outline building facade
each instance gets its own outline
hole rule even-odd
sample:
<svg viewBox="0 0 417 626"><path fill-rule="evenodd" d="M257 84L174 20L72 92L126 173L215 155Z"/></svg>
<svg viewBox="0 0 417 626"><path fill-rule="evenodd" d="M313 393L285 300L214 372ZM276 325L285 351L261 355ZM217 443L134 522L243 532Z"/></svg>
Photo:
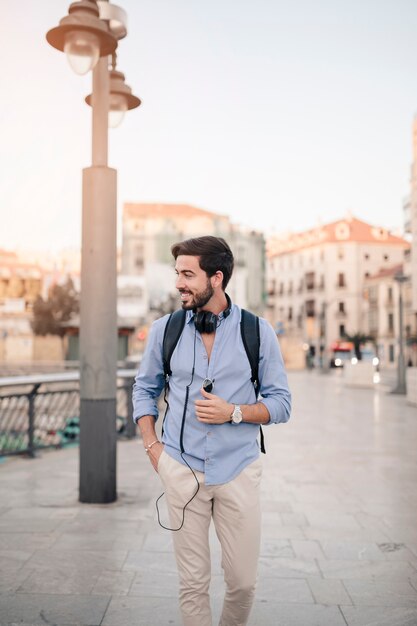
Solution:
<svg viewBox="0 0 417 626"><path fill-rule="evenodd" d="M402 340L406 366L417 366L417 315L412 308L412 285L410 279L410 252L408 250L403 264L383 269L367 278L365 282L365 302L367 313L367 333L374 337L381 365L387 367L396 367L398 362L400 334L400 291L402 300L403 333ZM395 279L399 276L403 276L407 279L403 283Z"/></svg>
<svg viewBox="0 0 417 626"><path fill-rule="evenodd" d="M227 291L234 302L260 315L264 314L265 300L265 242L261 233L244 229L232 224L229 217L188 205L166 204L134 204L128 203L124 205L123 218L122 255L121 270L123 275L144 276L150 309L158 313L162 313L180 307L175 287L174 262L170 250L173 243L190 238L206 235L222 237L228 242L235 256L235 269Z"/></svg>
<svg viewBox="0 0 417 626"><path fill-rule="evenodd" d="M46 300L51 285L64 283L69 276L68 269L69 265L67 253L52 255L35 252L25 251L16 252L0 250L0 362L3 367L3 371L7 371L7 364L30 364L36 361L62 361L65 355L65 346L59 337L47 335L47 337L35 336L31 327L33 304L41 295ZM79 290L79 274L75 272L72 277Z"/></svg>
<svg viewBox="0 0 417 626"><path fill-rule="evenodd" d="M392 235L386 229L371 225L351 216L344 219L307 231L268 241L268 288L269 300L268 315L271 322L283 338L282 345L295 354L305 351L317 363L323 358L330 358L332 345L342 340L348 335L366 332L368 322L364 296L365 279L384 268L403 263L405 250L409 248L408 241Z"/></svg>

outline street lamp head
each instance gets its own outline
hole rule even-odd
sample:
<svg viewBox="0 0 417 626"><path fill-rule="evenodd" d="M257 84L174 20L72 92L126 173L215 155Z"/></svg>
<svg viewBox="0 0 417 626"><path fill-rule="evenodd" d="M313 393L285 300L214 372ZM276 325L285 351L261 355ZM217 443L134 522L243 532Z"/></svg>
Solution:
<svg viewBox="0 0 417 626"><path fill-rule="evenodd" d="M110 92L109 115L109 126L113 128L119 126L123 119L126 111L131 110L140 106L141 100L132 94L132 90L125 82L125 78L124 74L114 69L110 70ZM90 93L85 99L86 103L91 106L92 102L92 97Z"/></svg>
<svg viewBox="0 0 417 626"><path fill-rule="evenodd" d="M117 38L109 31L105 22L99 18L99 9L95 0L80 0L71 4L69 8L69 14L60 20L59 26L52 29L46 35L47 40L54 48L66 52L69 63L76 73L84 74L93 68L100 57L112 54L117 46Z"/></svg>

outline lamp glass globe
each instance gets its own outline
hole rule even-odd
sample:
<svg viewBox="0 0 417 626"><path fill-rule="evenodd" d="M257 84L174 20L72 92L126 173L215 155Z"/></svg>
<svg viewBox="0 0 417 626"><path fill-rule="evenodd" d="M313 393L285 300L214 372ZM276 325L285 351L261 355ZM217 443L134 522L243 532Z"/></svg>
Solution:
<svg viewBox="0 0 417 626"><path fill-rule="evenodd" d="M76 74L83 75L90 71L97 63L99 58L100 50L99 40L97 36L87 31L72 31L67 34L65 40L64 48L69 64Z"/></svg>
<svg viewBox="0 0 417 626"><path fill-rule="evenodd" d="M121 94L114 93L110 93L109 111L108 124L110 128L114 128L120 125L128 108L126 98Z"/></svg>

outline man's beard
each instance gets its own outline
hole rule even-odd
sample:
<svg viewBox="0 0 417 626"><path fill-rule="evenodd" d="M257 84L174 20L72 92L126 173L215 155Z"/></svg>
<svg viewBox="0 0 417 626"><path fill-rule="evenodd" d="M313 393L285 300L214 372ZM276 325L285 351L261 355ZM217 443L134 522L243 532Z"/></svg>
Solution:
<svg viewBox="0 0 417 626"><path fill-rule="evenodd" d="M192 295L193 303L191 304L182 303L182 310L191 310L201 308L205 306L214 294L214 290L208 278L206 288L203 292Z"/></svg>

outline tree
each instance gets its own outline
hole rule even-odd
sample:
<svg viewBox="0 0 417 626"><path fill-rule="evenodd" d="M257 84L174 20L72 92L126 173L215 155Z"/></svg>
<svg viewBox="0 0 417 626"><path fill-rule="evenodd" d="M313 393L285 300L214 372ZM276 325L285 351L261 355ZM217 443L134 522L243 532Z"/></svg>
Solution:
<svg viewBox="0 0 417 626"><path fill-rule="evenodd" d="M354 347L355 355L358 360L362 360L362 346L369 341L375 343L375 339L373 336L365 334L358 332L351 335L345 333L345 339L353 343Z"/></svg>
<svg viewBox="0 0 417 626"><path fill-rule="evenodd" d="M49 289L48 297L46 301L39 295L33 306L33 317L31 323L32 329L35 335L45 335L49 334L63 336L65 332L64 323L69 321L74 313L79 313L79 297L76 291L72 279L68 278L65 284L61 285L55 284Z"/></svg>

